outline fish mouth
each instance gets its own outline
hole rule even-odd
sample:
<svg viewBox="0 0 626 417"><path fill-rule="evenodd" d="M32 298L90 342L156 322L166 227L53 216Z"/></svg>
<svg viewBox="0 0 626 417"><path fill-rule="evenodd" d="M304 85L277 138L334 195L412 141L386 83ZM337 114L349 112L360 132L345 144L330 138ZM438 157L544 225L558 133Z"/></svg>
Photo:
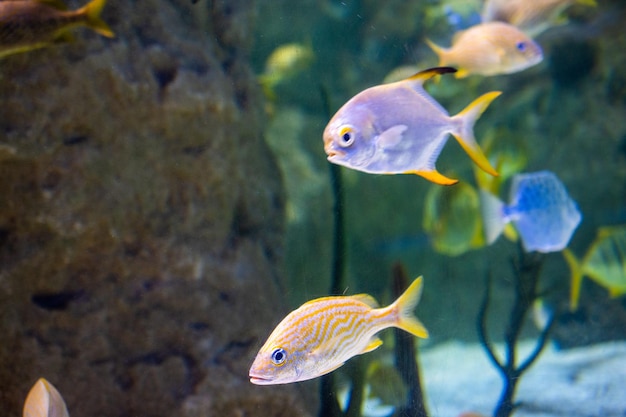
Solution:
<svg viewBox="0 0 626 417"><path fill-rule="evenodd" d="M265 378L258 376L253 375L249 375L250 381L252 383L256 385L268 385L272 384L272 380L267 378Z"/></svg>
<svg viewBox="0 0 626 417"><path fill-rule="evenodd" d="M327 157L328 160L331 160L335 158L340 158L344 156L345 154L346 153L335 149L326 149Z"/></svg>

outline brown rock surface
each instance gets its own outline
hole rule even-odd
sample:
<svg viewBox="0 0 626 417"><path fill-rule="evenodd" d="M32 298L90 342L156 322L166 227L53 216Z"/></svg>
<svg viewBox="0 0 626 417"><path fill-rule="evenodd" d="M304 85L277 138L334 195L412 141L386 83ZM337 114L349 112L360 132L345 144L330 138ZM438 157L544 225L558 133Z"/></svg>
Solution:
<svg viewBox="0 0 626 417"><path fill-rule="evenodd" d="M279 172L261 137L263 121L261 100L246 58L255 6L247 1L175 1L143 0L139 2L109 2L102 15L117 34L111 41L85 30L76 32L77 42L5 58L0 68L0 329L0 403L6 416L18 416L27 390L41 375L51 381L65 397L71 416L171 416L306 415L300 385L268 390L250 384L246 374L257 349L286 308L280 292L283 279L278 265L281 258L283 230L283 193ZM315 402L308 401L308 411L315 410Z"/></svg>

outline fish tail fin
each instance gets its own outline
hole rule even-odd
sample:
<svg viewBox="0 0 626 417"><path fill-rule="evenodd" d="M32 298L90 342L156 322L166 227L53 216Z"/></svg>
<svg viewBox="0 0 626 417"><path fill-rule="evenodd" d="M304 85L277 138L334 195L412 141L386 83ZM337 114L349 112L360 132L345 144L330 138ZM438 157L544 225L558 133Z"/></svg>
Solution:
<svg viewBox="0 0 626 417"><path fill-rule="evenodd" d="M448 53L448 49L440 46L436 44L426 37L425 40L426 44L430 47L437 56L439 60L439 62L438 66L442 67L447 65L447 60L446 58Z"/></svg>
<svg viewBox="0 0 626 417"><path fill-rule="evenodd" d="M493 100L499 96L502 92L495 91L484 94L468 105L464 110L451 118L460 121L460 128L456 131L452 133L455 138L472 160L484 171L494 176L499 176L497 172L492 166L477 143L473 132L473 128L476 121L487 108Z"/></svg>
<svg viewBox="0 0 626 417"><path fill-rule="evenodd" d="M422 294L423 280L422 275L414 280L412 284L405 291L392 305L392 310L397 311L397 322L393 325L417 337L424 338L428 338L428 331L412 312L419 302Z"/></svg>
<svg viewBox="0 0 626 417"><path fill-rule="evenodd" d="M566 248L562 252L565 259L569 267L571 272L570 305L570 311L576 311L578 308L580 293L582 282L583 275L581 266L579 261L576 257L570 250Z"/></svg>
<svg viewBox="0 0 626 417"><path fill-rule="evenodd" d="M481 216L483 220L485 238L487 245L492 244L500 235L503 231L507 222L506 222L502 213L504 203L497 197L489 192L481 189L479 193L481 212Z"/></svg>
<svg viewBox="0 0 626 417"><path fill-rule="evenodd" d="M111 38L115 36L113 32L106 22L101 19L100 15L105 5L107 0L92 0L78 12L86 16L86 26L90 28L101 35Z"/></svg>
<svg viewBox="0 0 626 417"><path fill-rule="evenodd" d="M596 0L576 0L576 3L587 6L593 7L597 6L597 4Z"/></svg>

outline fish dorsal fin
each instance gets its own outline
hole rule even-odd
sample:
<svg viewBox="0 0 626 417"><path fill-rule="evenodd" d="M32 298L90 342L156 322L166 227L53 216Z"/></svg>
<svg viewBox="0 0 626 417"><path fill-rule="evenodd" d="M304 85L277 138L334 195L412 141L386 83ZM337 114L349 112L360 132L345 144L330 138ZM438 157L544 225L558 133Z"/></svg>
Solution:
<svg viewBox="0 0 626 417"><path fill-rule="evenodd" d="M356 294L349 297L355 300L359 301L373 308L378 308L379 306L378 302L371 296L367 294Z"/></svg>
<svg viewBox="0 0 626 417"><path fill-rule="evenodd" d="M35 2L47 5L47 6L63 11L68 10L68 9L67 5L60 0L35 0Z"/></svg>
<svg viewBox="0 0 626 417"><path fill-rule="evenodd" d="M433 68L427 69L419 72L406 79L405 81L414 81L419 82L420 85L423 85L425 81L429 80L435 76L440 75L451 73L455 73L457 70L451 67L435 67Z"/></svg>

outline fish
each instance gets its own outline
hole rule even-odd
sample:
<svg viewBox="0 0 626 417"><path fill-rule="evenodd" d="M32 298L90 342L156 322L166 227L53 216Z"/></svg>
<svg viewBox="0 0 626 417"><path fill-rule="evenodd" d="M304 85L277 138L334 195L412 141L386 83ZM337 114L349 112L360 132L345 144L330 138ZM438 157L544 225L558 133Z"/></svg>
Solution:
<svg viewBox="0 0 626 417"><path fill-rule="evenodd" d="M324 297L307 302L287 315L277 326L256 355L249 372L250 382L259 385L284 384L308 380L330 373L340 367L353 356L373 351L383 343L375 334L388 327L397 327L417 337L428 338L428 332L423 324L411 313L419 301L422 293L423 278L419 276L395 302L385 308L378 308L377 302L370 296L366 294Z"/></svg>
<svg viewBox="0 0 626 417"><path fill-rule="evenodd" d="M559 24L564 21L558 17L562 12L569 7L577 3L586 6L597 6L596 0L486 0L481 14L483 22L499 21L511 24L515 26L530 36L535 37L551 27Z"/></svg>
<svg viewBox="0 0 626 417"><path fill-rule="evenodd" d="M608 290L611 297L616 297L626 294L626 225L608 226L598 228L596 239L591 243L582 260L578 259L570 249L564 249L563 254L571 272L570 308L573 312L578 308L581 286L583 277L587 276L595 282Z"/></svg>
<svg viewBox="0 0 626 417"><path fill-rule="evenodd" d="M107 0L93 0L78 10L70 10L59 0L8 0L0 2L0 58L13 54L29 51L45 47L66 39L70 36L69 31L78 26L85 26L106 37L113 38L114 34L108 25L100 18L100 14Z"/></svg>
<svg viewBox="0 0 626 417"><path fill-rule="evenodd" d="M360 416L365 417L385 417L393 415L396 409L405 405L408 397L408 388L402 377L396 367L392 365L392 361L387 356L384 358L378 358L369 363L365 372L365 381L362 388L362 395L357 396L361 401L361 411ZM337 399L341 410L345 413L349 409L354 387L347 381L339 381L337 384Z"/></svg>
<svg viewBox="0 0 626 417"><path fill-rule="evenodd" d="M274 90L276 86L285 82L293 78L311 66L315 59L315 55L311 43L289 43L278 46L269 56L266 60L264 71L258 78L258 79L267 98L274 99L276 95Z"/></svg>
<svg viewBox="0 0 626 417"><path fill-rule="evenodd" d="M451 256L457 256L470 250L482 247L485 243L480 208L480 202L477 190L466 181L453 187L430 187L424 200L423 228L430 238L431 245L437 252Z"/></svg>
<svg viewBox="0 0 626 417"><path fill-rule="evenodd" d="M582 220L582 215L575 201L570 197L566 188L556 175L549 171L540 171L536 172L513 175L510 191L510 201L507 205L496 196L484 190L479 191L481 202L481 209L487 244L493 243L502 232L506 223L513 222L524 248L528 252L535 251L545 253L561 251L567 246L574 232Z"/></svg>
<svg viewBox="0 0 626 417"><path fill-rule="evenodd" d="M447 140L448 134L452 134L472 160L483 170L494 176L498 175L481 150L474 136L473 127L478 118L501 92L495 91L484 94L475 100L457 115L451 117L445 109L423 89L425 81L437 75L456 72L452 67L436 67L419 72L404 80L375 86L360 92L343 105L330 120L323 133L324 148L329 162L367 173L380 174L416 174L434 183L445 185L456 184L457 180L445 177L436 170L435 163Z"/></svg>
<svg viewBox="0 0 626 417"><path fill-rule="evenodd" d="M424 40L439 58L439 66L449 66L458 67L457 78L462 78L472 75L489 76L519 72L540 63L543 59L543 52L539 45L515 26L500 22L489 22L476 25L466 30L455 33L451 48L444 48L428 39Z"/></svg>
<svg viewBox="0 0 626 417"><path fill-rule="evenodd" d="M49 382L44 378L40 378L33 386L29 392L25 401L23 411L23 417L69 417L69 415L65 402L57 389Z"/></svg>

